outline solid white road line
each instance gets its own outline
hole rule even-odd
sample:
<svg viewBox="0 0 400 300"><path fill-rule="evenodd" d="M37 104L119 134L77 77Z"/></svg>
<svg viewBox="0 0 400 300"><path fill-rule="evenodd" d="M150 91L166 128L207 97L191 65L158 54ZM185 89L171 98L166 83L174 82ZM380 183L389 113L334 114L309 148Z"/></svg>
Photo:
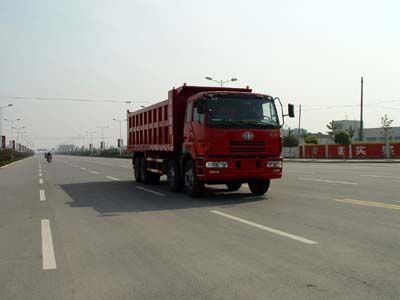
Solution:
<svg viewBox="0 0 400 300"><path fill-rule="evenodd" d="M151 193L161 196L165 196L167 195L156 191L155 191L139 186L137 186L137 190L138 189L149 192L150 193Z"/></svg>
<svg viewBox="0 0 400 300"><path fill-rule="evenodd" d="M358 185L358 183L356 182L345 182L341 181L327 180L318 179L302 178L298 178L298 180L305 181L312 181L328 183L347 184L345 185Z"/></svg>
<svg viewBox="0 0 400 300"><path fill-rule="evenodd" d="M279 230L265 226L231 215L218 211L214 210L210 210L211 213L217 214L236 221L255 227L275 234L295 240L309 245L317 244L319 243L308 239Z"/></svg>
<svg viewBox="0 0 400 300"><path fill-rule="evenodd" d="M43 179L40 178L39 181L40 184L43 184Z"/></svg>
<svg viewBox="0 0 400 300"><path fill-rule="evenodd" d="M98 172L94 171L90 171L90 173L96 174L100 174Z"/></svg>
<svg viewBox="0 0 400 300"><path fill-rule="evenodd" d="M40 201L45 201L46 200L45 193L45 192L42 188L40 191Z"/></svg>
<svg viewBox="0 0 400 300"><path fill-rule="evenodd" d="M51 232L49 220L47 219L42 219L41 222L42 247L43 270L57 269L56 268L56 261L55 257L53 244Z"/></svg>
<svg viewBox="0 0 400 300"><path fill-rule="evenodd" d="M294 171L286 170L284 172L290 173L294 173L309 174L315 174L315 172L300 171Z"/></svg>
<svg viewBox="0 0 400 300"><path fill-rule="evenodd" d="M395 176L379 175L360 175L361 177L365 177L380 178L396 179L400 179L400 177Z"/></svg>
<svg viewBox="0 0 400 300"><path fill-rule="evenodd" d="M108 178L116 181L120 181L120 179L113 177L109 176L105 176Z"/></svg>

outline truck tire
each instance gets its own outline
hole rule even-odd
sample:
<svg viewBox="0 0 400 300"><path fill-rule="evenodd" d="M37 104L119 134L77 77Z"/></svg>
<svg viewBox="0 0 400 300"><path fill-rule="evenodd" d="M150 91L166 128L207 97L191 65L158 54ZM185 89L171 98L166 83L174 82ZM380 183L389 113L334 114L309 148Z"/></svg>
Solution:
<svg viewBox="0 0 400 300"><path fill-rule="evenodd" d="M268 191L270 184L270 180L262 180L258 179L260 180L253 180L248 183L250 189L252 193L253 194L259 196L263 195Z"/></svg>
<svg viewBox="0 0 400 300"><path fill-rule="evenodd" d="M136 182L141 182L142 180L140 172L141 172L140 165L140 157L136 157L134 160L134 175Z"/></svg>
<svg viewBox="0 0 400 300"><path fill-rule="evenodd" d="M243 183L237 182L230 182L226 184L228 191L236 191L240 189L242 184Z"/></svg>
<svg viewBox="0 0 400 300"><path fill-rule="evenodd" d="M139 163L140 169L140 178L142 183L146 184L150 184L151 182L151 174L146 170L147 168L147 162L145 158L143 157L141 157L140 160L140 165Z"/></svg>
<svg viewBox="0 0 400 300"><path fill-rule="evenodd" d="M168 163L167 169L167 173L168 183L170 187L170 189L174 192L179 192L182 190L183 186L183 182L180 169L179 164L176 160L170 160Z"/></svg>
<svg viewBox="0 0 400 300"><path fill-rule="evenodd" d="M185 167L184 180L184 184L185 190L188 195L192 197L199 197L203 194L204 190L204 183L197 179L196 173L195 162L192 160L190 160L186 162Z"/></svg>

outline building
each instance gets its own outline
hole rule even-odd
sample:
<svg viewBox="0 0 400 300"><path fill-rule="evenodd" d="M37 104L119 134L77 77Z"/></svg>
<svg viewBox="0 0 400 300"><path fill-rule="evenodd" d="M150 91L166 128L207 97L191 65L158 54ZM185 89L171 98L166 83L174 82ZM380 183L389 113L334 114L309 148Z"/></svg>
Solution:
<svg viewBox="0 0 400 300"><path fill-rule="evenodd" d="M382 143L386 140L385 139L382 126L377 128L365 128L363 131L364 141L367 142L378 142ZM400 127L392 127L389 132L389 140L392 141L396 142L400 142Z"/></svg>

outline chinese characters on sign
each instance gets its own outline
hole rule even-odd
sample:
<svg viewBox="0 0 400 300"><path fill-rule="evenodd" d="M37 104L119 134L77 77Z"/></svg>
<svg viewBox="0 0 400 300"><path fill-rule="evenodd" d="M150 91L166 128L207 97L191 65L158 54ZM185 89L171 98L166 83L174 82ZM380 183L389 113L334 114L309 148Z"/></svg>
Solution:
<svg viewBox="0 0 400 300"><path fill-rule="evenodd" d="M358 146L356 146L355 149L355 155L358 156L366 156L367 154L366 150L366 146L360 145Z"/></svg>

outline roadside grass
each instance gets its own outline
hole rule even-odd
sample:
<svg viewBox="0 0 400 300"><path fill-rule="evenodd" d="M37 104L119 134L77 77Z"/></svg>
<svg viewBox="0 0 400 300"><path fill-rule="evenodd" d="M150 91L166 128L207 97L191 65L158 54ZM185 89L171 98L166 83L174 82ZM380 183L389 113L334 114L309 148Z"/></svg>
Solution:
<svg viewBox="0 0 400 300"><path fill-rule="evenodd" d="M19 152L14 150L8 149L3 149L5 150L0 150L0 167L4 166L11 163L28 157L33 155L33 153L31 152Z"/></svg>

